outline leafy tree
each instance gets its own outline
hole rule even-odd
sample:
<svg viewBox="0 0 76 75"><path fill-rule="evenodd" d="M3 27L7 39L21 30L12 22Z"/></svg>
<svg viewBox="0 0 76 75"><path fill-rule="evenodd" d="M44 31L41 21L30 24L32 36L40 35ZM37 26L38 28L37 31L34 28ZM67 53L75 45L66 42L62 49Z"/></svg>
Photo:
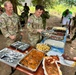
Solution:
<svg viewBox="0 0 76 75"><path fill-rule="evenodd" d="M33 5L36 6L38 4L44 5L44 7L53 7L54 5L63 4L67 5L72 7L73 5L76 6L76 0L32 0Z"/></svg>
<svg viewBox="0 0 76 75"><path fill-rule="evenodd" d="M17 5L22 5L21 2L25 2L25 0L9 0L7 1L11 1L12 5L13 3L14 12L17 13ZM2 0L1 2L0 0L0 5L6 1L8 0Z"/></svg>
<svg viewBox="0 0 76 75"><path fill-rule="evenodd" d="M72 7L73 5L76 6L76 0L59 0L60 3L65 3L67 5Z"/></svg>
<svg viewBox="0 0 76 75"><path fill-rule="evenodd" d="M46 29L46 19L49 19L50 17L50 15L48 11L44 11L42 15L41 15L43 23L43 28Z"/></svg>
<svg viewBox="0 0 76 75"><path fill-rule="evenodd" d="M38 4L42 5L47 8L48 7L53 7L56 3L57 5L58 0L32 0L33 5L36 6Z"/></svg>

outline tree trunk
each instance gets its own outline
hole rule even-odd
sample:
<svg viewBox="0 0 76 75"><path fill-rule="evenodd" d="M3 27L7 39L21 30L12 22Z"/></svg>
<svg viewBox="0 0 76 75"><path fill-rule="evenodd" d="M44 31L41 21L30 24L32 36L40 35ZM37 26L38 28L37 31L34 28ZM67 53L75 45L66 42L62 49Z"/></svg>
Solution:
<svg viewBox="0 0 76 75"><path fill-rule="evenodd" d="M10 0L13 5L13 9L16 14L17 12L17 0Z"/></svg>

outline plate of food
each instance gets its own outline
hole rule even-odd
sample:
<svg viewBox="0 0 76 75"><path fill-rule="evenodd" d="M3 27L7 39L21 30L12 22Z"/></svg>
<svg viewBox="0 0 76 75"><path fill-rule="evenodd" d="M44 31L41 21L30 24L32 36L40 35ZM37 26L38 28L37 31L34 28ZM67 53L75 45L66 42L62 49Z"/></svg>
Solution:
<svg viewBox="0 0 76 75"><path fill-rule="evenodd" d="M59 60L57 56L46 56L48 57L44 57L43 61L43 65L44 73L46 75L62 75L62 73L60 69L60 67L56 61L58 61Z"/></svg>

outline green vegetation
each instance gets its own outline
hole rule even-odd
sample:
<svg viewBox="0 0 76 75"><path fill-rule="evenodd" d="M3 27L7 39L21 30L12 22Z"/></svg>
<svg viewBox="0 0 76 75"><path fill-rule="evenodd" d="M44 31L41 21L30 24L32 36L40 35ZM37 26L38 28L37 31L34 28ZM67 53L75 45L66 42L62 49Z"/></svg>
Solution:
<svg viewBox="0 0 76 75"><path fill-rule="evenodd" d="M57 5L53 7L55 8L48 8L49 13L55 15L61 15L64 10L69 9L71 12L72 10L73 16L76 12L76 6L68 7L70 6L66 6L59 4L61 5Z"/></svg>
<svg viewBox="0 0 76 75"><path fill-rule="evenodd" d="M35 5L39 4L43 5L47 10L47 7L50 13L53 12L56 14L56 13L60 14L67 8L69 8L74 14L76 9L75 7L76 5L76 0L32 0L32 2L30 2L34 5L31 7L30 8L30 12L33 12L34 10L33 6L37 6ZM11 1L14 7L14 11L16 14L18 10L19 15L21 11L22 13L22 8L18 8L17 10L17 6L22 6L22 4L20 3L25 2L25 0L8 0ZM1 0L0 3L0 5L2 5L4 1L5 1L7 0Z"/></svg>
<svg viewBox="0 0 76 75"><path fill-rule="evenodd" d="M73 16L76 12L76 6L72 6L72 7L64 5L66 6L63 5L65 4L60 4L58 5L53 6L53 8L50 7L46 9L44 9L50 13L50 14L55 15L61 15L64 10L68 8L71 12L72 10ZM23 6L18 6L18 14L20 15L23 10ZM34 13L35 9L34 5L33 7L32 5L30 8L30 13Z"/></svg>

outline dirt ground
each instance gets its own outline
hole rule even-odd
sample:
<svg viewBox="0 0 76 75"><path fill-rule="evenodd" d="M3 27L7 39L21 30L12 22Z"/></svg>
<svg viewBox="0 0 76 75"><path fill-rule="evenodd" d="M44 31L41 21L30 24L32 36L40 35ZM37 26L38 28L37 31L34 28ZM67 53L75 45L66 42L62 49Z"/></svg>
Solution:
<svg viewBox="0 0 76 75"><path fill-rule="evenodd" d="M65 54L71 57L72 57L76 56L76 42L75 44L76 40L75 40L71 43L73 44L66 43L65 48ZM51 27L56 26L60 26L60 17L56 16L51 16L47 21L47 28L48 26ZM76 67L69 67L61 65L61 68L63 75L74 75L74 74L76 71ZM10 66L7 65L1 62L0 63L0 75L9 75L11 71L11 70ZM5 39L4 39L3 35L0 35L0 49L4 48ZM26 28L24 28L24 36L22 41L25 42L27 42L27 37L26 35L27 31L26 33ZM25 75L25 74L17 70L11 75ZM72 33L71 37L73 35ZM67 40L68 40L68 39L67 38Z"/></svg>

